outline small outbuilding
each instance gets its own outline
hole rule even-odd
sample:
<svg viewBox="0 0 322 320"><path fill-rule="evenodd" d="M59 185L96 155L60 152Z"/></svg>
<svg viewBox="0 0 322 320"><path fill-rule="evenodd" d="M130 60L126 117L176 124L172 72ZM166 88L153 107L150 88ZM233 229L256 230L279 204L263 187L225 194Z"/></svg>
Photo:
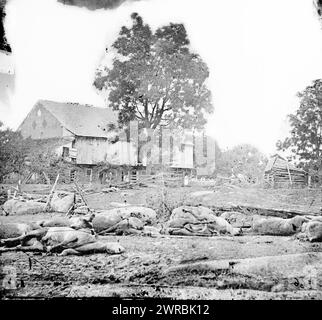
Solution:
<svg viewBox="0 0 322 320"><path fill-rule="evenodd" d="M269 160L266 166L264 174L264 178L265 184L271 187L299 187L307 185L308 181L308 176L307 172L302 169L298 168L286 159L275 153Z"/></svg>

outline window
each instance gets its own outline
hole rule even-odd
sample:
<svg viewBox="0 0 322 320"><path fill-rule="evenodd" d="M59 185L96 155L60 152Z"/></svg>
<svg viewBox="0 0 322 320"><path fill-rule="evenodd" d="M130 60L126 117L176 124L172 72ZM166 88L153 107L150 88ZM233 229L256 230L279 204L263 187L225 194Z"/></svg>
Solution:
<svg viewBox="0 0 322 320"><path fill-rule="evenodd" d="M62 155L65 159L65 157L69 157L69 148L67 147L63 147L63 150Z"/></svg>
<svg viewBox="0 0 322 320"><path fill-rule="evenodd" d="M92 181L92 169L87 169L86 171L86 175L90 182Z"/></svg>

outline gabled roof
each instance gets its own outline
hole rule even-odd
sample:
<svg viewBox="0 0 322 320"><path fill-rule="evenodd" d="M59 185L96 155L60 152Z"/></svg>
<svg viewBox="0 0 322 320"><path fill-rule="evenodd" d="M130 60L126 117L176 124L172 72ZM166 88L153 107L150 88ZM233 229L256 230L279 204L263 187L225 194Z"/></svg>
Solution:
<svg viewBox="0 0 322 320"><path fill-rule="evenodd" d="M108 137L108 132L107 127L109 123L117 123L117 113L110 108L100 108L87 105L83 105L76 103L63 103L46 100L39 100L36 106L42 106L54 116L62 125L65 128L77 136L94 137Z"/></svg>
<svg viewBox="0 0 322 320"><path fill-rule="evenodd" d="M305 172L302 169L298 168L291 163L286 159L277 154L271 156L266 166L265 171L266 173L274 168L276 168L284 170L289 170Z"/></svg>

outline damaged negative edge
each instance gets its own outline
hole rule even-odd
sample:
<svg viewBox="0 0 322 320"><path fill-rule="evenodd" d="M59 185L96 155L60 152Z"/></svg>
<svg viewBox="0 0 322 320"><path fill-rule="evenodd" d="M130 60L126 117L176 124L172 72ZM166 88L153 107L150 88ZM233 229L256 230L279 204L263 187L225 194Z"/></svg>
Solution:
<svg viewBox="0 0 322 320"><path fill-rule="evenodd" d="M322 17L322 0L314 0L314 3L318 14L321 19Z"/></svg>
<svg viewBox="0 0 322 320"><path fill-rule="evenodd" d="M0 50L2 50L6 52L10 52L11 54L11 48L6 39L5 34L4 24L3 24L5 16L5 6L7 2L7 0L0 0L0 15L1 19L0 28Z"/></svg>
<svg viewBox="0 0 322 320"><path fill-rule="evenodd" d="M139 0L57 0L57 1L66 5L69 5L81 7L85 7L90 10L103 9L113 9L118 7L124 3L124 2L128 2L141 1Z"/></svg>

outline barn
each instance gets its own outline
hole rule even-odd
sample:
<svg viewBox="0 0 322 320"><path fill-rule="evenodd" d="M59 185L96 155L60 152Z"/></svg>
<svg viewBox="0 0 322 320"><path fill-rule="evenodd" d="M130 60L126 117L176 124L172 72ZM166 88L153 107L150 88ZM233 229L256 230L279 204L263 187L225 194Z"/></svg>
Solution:
<svg viewBox="0 0 322 320"><path fill-rule="evenodd" d="M18 128L24 138L39 139L59 139L60 145L55 148L57 154L76 166L69 173L70 179L74 179L77 174L77 179L89 182L96 181L105 182L112 179L120 181L129 179L132 172L136 176L138 172L146 170L148 151L138 153L139 136L133 139L124 135L112 142L115 132L110 128L117 124L117 114L110 108L100 108L88 105L83 105L76 103L64 103L45 100L40 100L35 105ZM152 141L152 157L157 163L169 166L171 170L183 172L191 171L194 167L194 152L200 154L199 149L195 149L191 136L172 134L168 137L164 131L160 138L156 137L156 141ZM138 128L131 128L130 132L135 132ZM214 148L208 147L209 155ZM169 149L169 152L164 152L164 148Z"/></svg>
<svg viewBox="0 0 322 320"><path fill-rule="evenodd" d="M308 174L303 170L295 166L286 159L276 153L275 155L271 156L266 166L264 174L264 180L266 185L270 187L301 187L307 185L308 179Z"/></svg>

